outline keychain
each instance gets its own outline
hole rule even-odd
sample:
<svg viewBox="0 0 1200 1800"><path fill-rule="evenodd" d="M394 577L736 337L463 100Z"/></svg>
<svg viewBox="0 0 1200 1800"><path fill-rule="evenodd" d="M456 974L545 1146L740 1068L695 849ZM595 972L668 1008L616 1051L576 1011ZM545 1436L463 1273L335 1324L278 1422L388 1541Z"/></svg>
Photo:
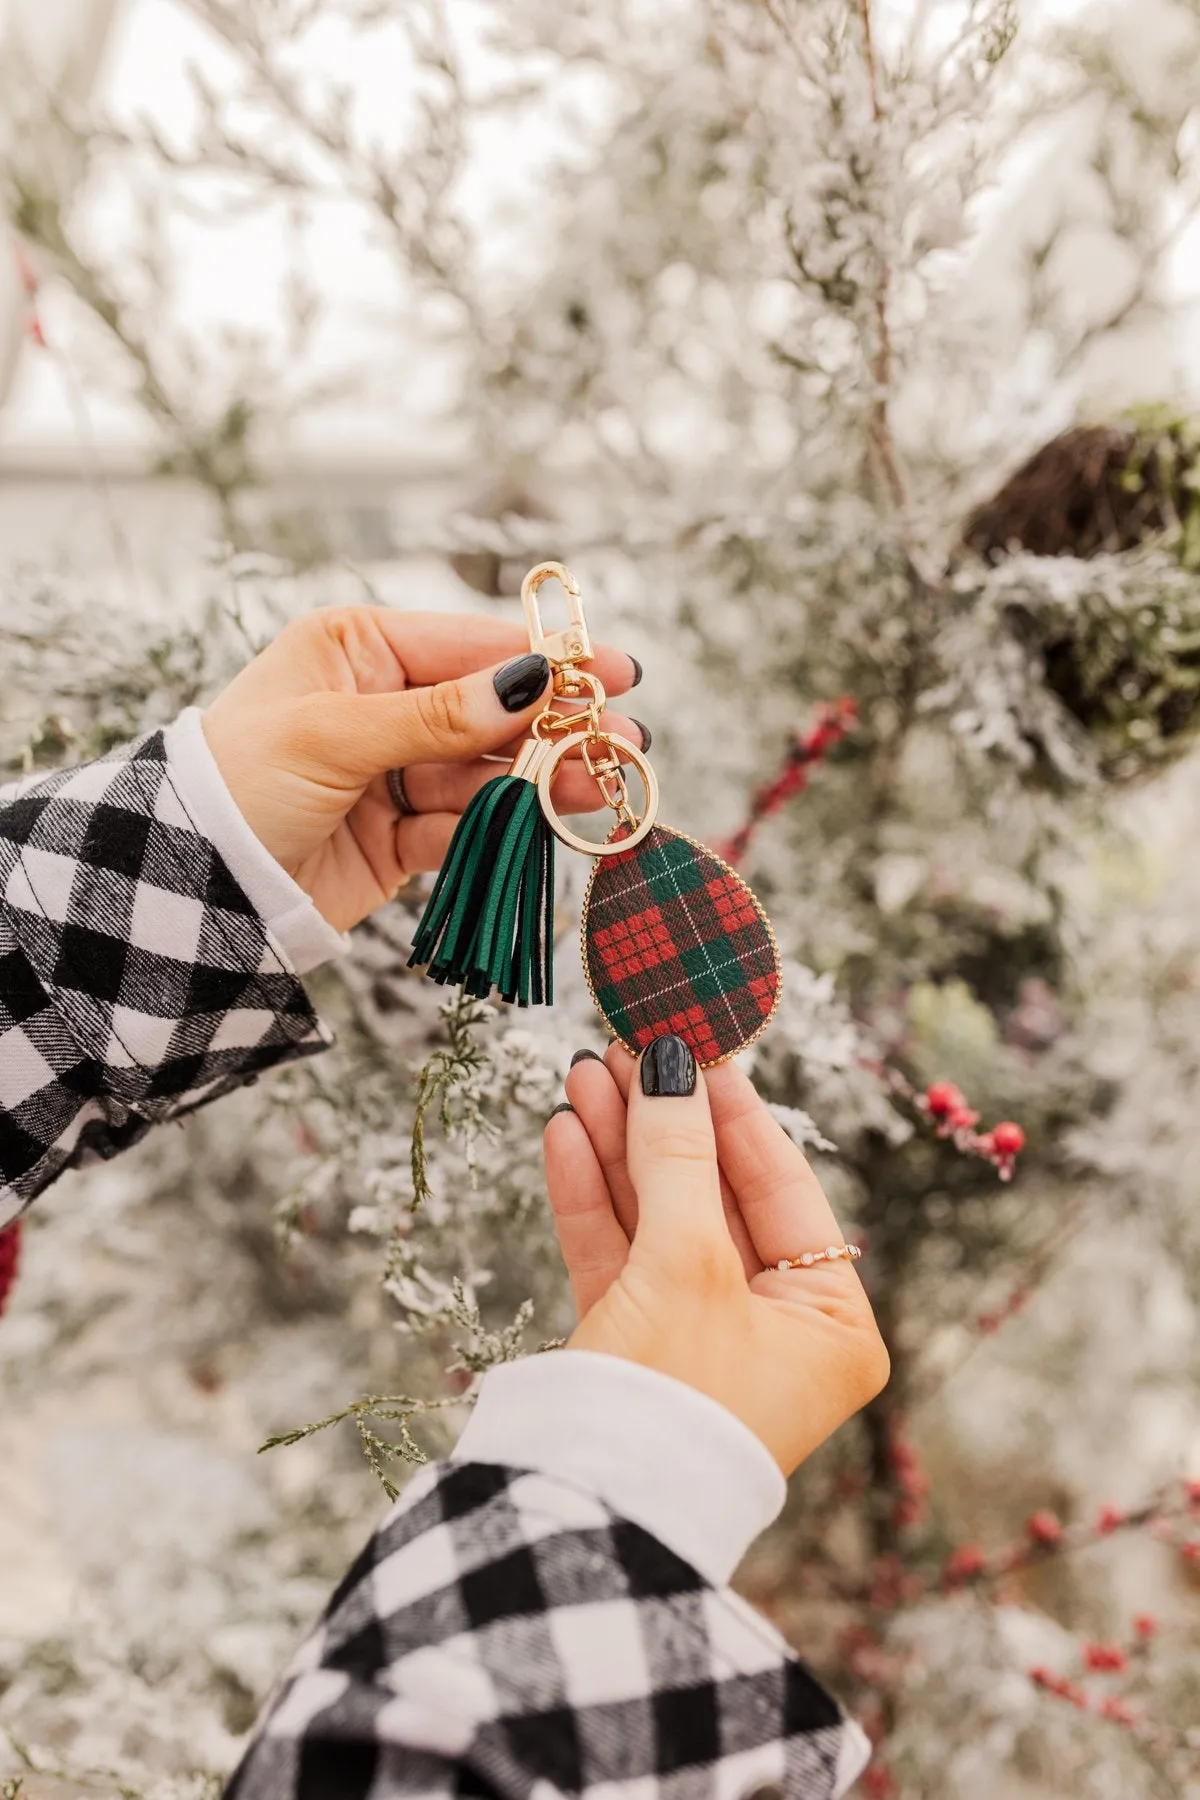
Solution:
<svg viewBox="0 0 1200 1800"><path fill-rule="evenodd" d="M704 1068L731 1058L764 1031L780 1002L781 972L777 945L764 909L737 873L705 846L657 822L660 787L642 748L599 725L607 699L601 681L579 665L591 659L592 649L580 590L566 566L546 561L526 574L521 593L531 650L547 656L555 675L550 697L508 773L492 779L473 797L460 820L416 934L410 966L426 965L429 976L483 999L495 987L505 1001L526 1005L553 1002L554 840L596 859L585 893L581 931L582 962L592 998L612 1033L634 1054L667 1031L683 1038ZM551 788L564 759L576 750L616 819L605 843L589 841L570 830L555 810ZM537 590L552 576L560 581L568 598L568 625L548 634L542 627ZM640 818L630 802L622 760L636 766L646 791Z"/></svg>

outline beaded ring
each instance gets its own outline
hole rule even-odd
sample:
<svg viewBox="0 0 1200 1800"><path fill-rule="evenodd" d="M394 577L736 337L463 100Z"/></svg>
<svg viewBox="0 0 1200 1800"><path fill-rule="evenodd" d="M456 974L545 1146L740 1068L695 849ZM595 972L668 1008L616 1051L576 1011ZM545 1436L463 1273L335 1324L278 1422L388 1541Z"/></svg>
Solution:
<svg viewBox="0 0 1200 1800"><path fill-rule="evenodd" d="M832 1245L816 1251L807 1251L792 1259L782 1259L772 1266L779 1272L785 1272L793 1268L803 1267L807 1268L824 1261L847 1260L858 1260L863 1253L859 1246L847 1243L840 1245Z"/></svg>

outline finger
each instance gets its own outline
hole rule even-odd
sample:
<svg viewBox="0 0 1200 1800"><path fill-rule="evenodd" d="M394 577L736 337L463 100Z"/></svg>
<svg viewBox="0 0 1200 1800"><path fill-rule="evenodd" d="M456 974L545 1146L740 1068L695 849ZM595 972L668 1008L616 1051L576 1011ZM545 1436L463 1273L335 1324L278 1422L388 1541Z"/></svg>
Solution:
<svg viewBox="0 0 1200 1800"><path fill-rule="evenodd" d="M613 1078L622 1097L627 1102L631 1086L638 1067L638 1060L619 1040L614 1038L607 1047L603 1059L606 1067Z"/></svg>
<svg viewBox="0 0 1200 1800"><path fill-rule="evenodd" d="M365 695L331 691L302 695L280 710L279 734L291 773L328 786L354 788L393 767L444 760L467 762L498 748L515 733L527 729L546 702L552 673L545 657L526 654L501 665L433 685Z"/></svg>
<svg viewBox="0 0 1200 1800"><path fill-rule="evenodd" d="M461 815L451 812L430 812L397 819L394 825L395 858L398 865L397 879L402 883L409 876L439 870L447 854Z"/></svg>
<svg viewBox="0 0 1200 1800"><path fill-rule="evenodd" d="M482 786L506 771L501 765L489 761L478 760L468 763L428 763L411 766L404 770L404 788L410 803L419 811L462 811ZM570 814L597 811L605 805L594 778L587 773L577 753L571 753L561 764L553 785L554 804L561 814ZM623 735L622 727L631 728L633 723L612 714L616 722L603 728L616 730Z"/></svg>
<svg viewBox="0 0 1200 1800"><path fill-rule="evenodd" d="M730 1063L709 1071L710 1102L721 1164L735 1194L754 1247L765 1266L843 1241L841 1229L818 1180L801 1152L775 1120L747 1077Z"/></svg>
<svg viewBox="0 0 1200 1800"><path fill-rule="evenodd" d="M628 1097L627 1162L639 1204L636 1238L637 1248L667 1256L682 1269L695 1266L701 1256L711 1265L714 1250L723 1248L733 1255L721 1204L715 1139L704 1079L688 1046L677 1036L665 1035L650 1043L639 1062L639 1078L631 1084Z"/></svg>
<svg viewBox="0 0 1200 1800"><path fill-rule="evenodd" d="M617 1218L628 1239L633 1237L638 1215L637 1199L627 1164L627 1113L626 1102L604 1062L588 1055L573 1063L566 1080L567 1096L583 1123L603 1173Z"/></svg>
<svg viewBox="0 0 1200 1800"><path fill-rule="evenodd" d="M722 1205L729 1234L741 1258L744 1271L748 1279L762 1271L763 1263L753 1243L733 1189L720 1164L720 1140L718 1136L718 1166ZM615 1039L605 1052L604 1063L620 1097L626 1100L637 1069L636 1059ZM613 1186L613 1176L609 1173L610 1190Z"/></svg>
<svg viewBox="0 0 1200 1800"><path fill-rule="evenodd" d="M544 1133L544 1152L549 1198L558 1238L581 1319L619 1276L628 1256L629 1242L617 1219L602 1170L580 1118L569 1110L553 1113Z"/></svg>
<svg viewBox="0 0 1200 1800"><path fill-rule="evenodd" d="M525 625L485 615L444 612L410 611L376 605L331 608L309 614L288 629L293 632L315 631L336 641L358 693L381 693L401 687L437 685L502 663L530 650ZM624 693L640 679L640 668L632 657L608 644L598 644L587 667L611 694Z"/></svg>
<svg viewBox="0 0 1200 1800"><path fill-rule="evenodd" d="M628 715L606 708L600 715L600 728L602 732L611 733L644 751L650 750L652 736L649 727ZM502 750L515 756L524 739L516 736ZM577 760L581 752L577 749L572 751L566 760L568 764ZM621 760L629 760L623 754Z"/></svg>

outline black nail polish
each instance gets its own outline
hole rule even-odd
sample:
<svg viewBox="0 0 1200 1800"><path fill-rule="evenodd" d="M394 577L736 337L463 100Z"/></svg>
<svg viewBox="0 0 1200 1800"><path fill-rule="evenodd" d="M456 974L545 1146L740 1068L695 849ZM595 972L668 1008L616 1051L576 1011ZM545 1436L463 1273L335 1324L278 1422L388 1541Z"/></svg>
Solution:
<svg viewBox="0 0 1200 1800"><path fill-rule="evenodd" d="M565 1101L555 1106L549 1116L551 1118L565 1112L575 1112L573 1106L568 1102Z"/></svg>
<svg viewBox="0 0 1200 1800"><path fill-rule="evenodd" d="M629 659L633 665L635 673L631 686L635 687L640 684L643 677L643 669L641 663L633 656L629 654Z"/></svg>
<svg viewBox="0 0 1200 1800"><path fill-rule="evenodd" d="M641 1084L644 1095L656 1097L687 1097L695 1091L697 1070L695 1059L688 1045L679 1036L665 1035L654 1040L643 1054L641 1065Z"/></svg>
<svg viewBox="0 0 1200 1800"><path fill-rule="evenodd" d="M550 667L547 658L540 653L530 652L512 660L501 667L494 677L494 687L501 704L510 713L520 712L532 704L543 692L550 678Z"/></svg>
<svg viewBox="0 0 1200 1800"><path fill-rule="evenodd" d="M575 1052L571 1059L570 1066L573 1067L583 1060L593 1060L600 1061L604 1060L597 1053L586 1047Z"/></svg>
<svg viewBox="0 0 1200 1800"><path fill-rule="evenodd" d="M641 747L644 753L650 749L652 742L652 734L650 728L643 722L633 717L631 722L638 727L641 737Z"/></svg>

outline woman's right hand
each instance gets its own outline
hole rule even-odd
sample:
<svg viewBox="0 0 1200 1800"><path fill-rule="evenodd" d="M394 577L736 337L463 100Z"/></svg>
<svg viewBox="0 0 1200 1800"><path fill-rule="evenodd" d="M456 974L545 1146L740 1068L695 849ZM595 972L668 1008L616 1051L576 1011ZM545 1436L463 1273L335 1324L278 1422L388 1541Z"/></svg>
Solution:
<svg viewBox="0 0 1200 1800"><path fill-rule="evenodd" d="M565 1086L572 1110L555 1113L547 1126L545 1152L551 1205L580 1316L569 1347L605 1352L644 1364L694 1387L724 1405L761 1439L786 1475L882 1388L889 1375L889 1357L854 1265L845 1258L781 1272L773 1264L844 1240L813 1171L743 1074L730 1063L701 1073L681 1039L664 1037L636 1061L619 1045L611 1045L603 1061L589 1055L573 1064Z"/></svg>

